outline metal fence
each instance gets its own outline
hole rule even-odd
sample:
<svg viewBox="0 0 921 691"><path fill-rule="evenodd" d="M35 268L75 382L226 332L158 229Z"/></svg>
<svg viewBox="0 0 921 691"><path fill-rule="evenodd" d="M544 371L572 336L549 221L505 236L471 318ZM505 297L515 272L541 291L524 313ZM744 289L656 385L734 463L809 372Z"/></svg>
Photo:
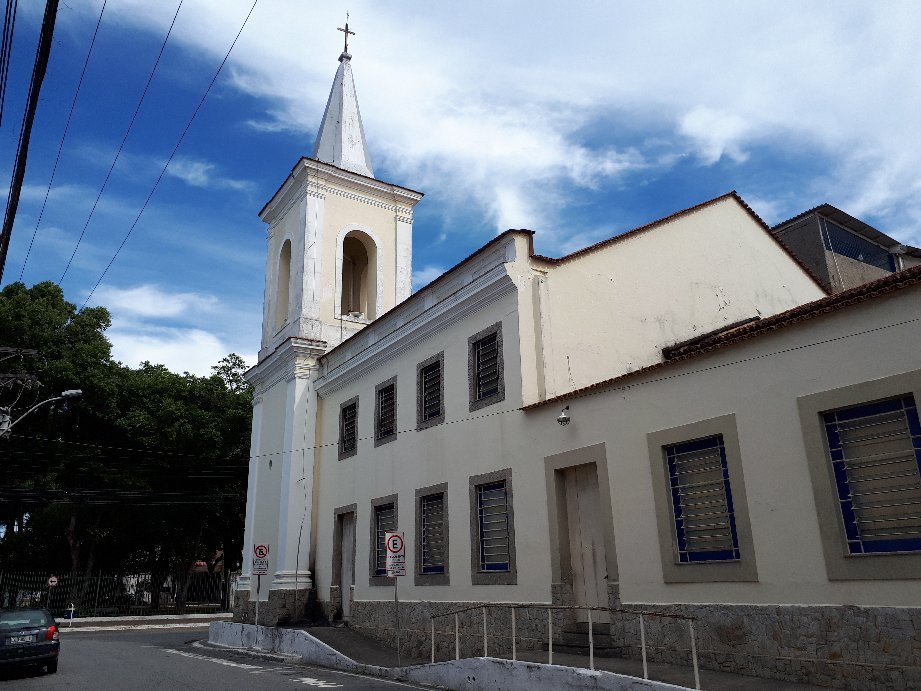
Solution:
<svg viewBox="0 0 921 691"><path fill-rule="evenodd" d="M225 612L232 604L233 589L238 574L195 572L155 577L148 573L109 575L62 574L54 575L45 573L0 571L0 608L21 607L45 607L59 618L105 616L144 616L172 614Z"/></svg>
<svg viewBox="0 0 921 691"><path fill-rule="evenodd" d="M512 660L517 660L517 643L525 639L531 642L539 639L523 637L516 631L517 613L521 610L546 610L546 627L547 663L553 665L554 637L553 612L572 611L583 611L587 616L586 629L590 670L595 670L595 653L593 617L599 623L598 613L606 617L612 615L622 618L638 619L640 638L640 652L643 668L643 679L649 679L646 633L646 624L651 619L686 623L690 648L690 659L693 669L695 689L700 689L699 670L693 617L649 611L629 610L601 607L537 604L519 605L503 604L476 605L442 613L434 614L429 617L430 623L431 663L436 662L436 635L454 635L454 659L461 659L461 636L478 634L462 634L463 629L471 630L469 624L461 627L461 616L482 613L482 655L489 656L490 642L499 639L510 639ZM489 610L508 611L508 628L502 632L495 631L495 619L491 628L488 624L487 614ZM453 630L436 631L436 620L453 618Z"/></svg>

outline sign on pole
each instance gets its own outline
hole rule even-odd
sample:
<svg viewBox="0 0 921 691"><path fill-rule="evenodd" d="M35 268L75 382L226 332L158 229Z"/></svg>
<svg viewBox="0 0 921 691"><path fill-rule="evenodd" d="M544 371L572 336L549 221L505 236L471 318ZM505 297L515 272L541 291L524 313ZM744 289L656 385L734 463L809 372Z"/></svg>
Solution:
<svg viewBox="0 0 921 691"><path fill-rule="evenodd" d="M267 544L254 545L253 552L254 554L252 562L252 575L268 575L268 565L269 545Z"/></svg>
<svg viewBox="0 0 921 691"><path fill-rule="evenodd" d="M406 576L406 565L404 535L402 532L385 532L386 554L386 575L389 577L402 576Z"/></svg>
<svg viewBox="0 0 921 691"><path fill-rule="evenodd" d="M47 585L50 587L54 587L58 585L58 579L57 577L52 575L48 578Z"/></svg>

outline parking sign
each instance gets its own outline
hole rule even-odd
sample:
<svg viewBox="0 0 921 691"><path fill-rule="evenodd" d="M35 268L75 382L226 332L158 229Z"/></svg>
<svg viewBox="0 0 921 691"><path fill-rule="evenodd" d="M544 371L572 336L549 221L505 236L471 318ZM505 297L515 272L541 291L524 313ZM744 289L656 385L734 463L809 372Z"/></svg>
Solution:
<svg viewBox="0 0 921 691"><path fill-rule="evenodd" d="M406 575L405 546L403 532L385 532L386 556L386 573L389 577Z"/></svg>

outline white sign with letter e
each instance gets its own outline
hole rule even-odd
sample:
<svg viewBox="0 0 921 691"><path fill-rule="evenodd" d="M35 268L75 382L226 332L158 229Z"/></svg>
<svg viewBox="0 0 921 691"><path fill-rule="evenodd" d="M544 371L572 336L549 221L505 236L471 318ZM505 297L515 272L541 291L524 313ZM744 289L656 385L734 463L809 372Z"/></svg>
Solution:
<svg viewBox="0 0 921 691"><path fill-rule="evenodd" d="M268 575L268 565L269 545L267 544L254 545L253 552L252 570L251 575Z"/></svg>
<svg viewBox="0 0 921 691"><path fill-rule="evenodd" d="M406 565L404 535L402 532L388 532L385 533L386 555L386 575L390 577L406 575Z"/></svg>

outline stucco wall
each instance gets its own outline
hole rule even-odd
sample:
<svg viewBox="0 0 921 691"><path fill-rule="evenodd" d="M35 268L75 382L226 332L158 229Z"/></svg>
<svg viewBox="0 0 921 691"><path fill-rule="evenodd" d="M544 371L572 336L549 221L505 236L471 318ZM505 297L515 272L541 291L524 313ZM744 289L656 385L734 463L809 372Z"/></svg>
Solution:
<svg viewBox="0 0 921 691"><path fill-rule="evenodd" d="M547 273L547 302L542 309L548 395L560 394L614 376L661 361L661 348L746 318L771 315L825 296L816 284L734 198L728 198L552 268Z"/></svg>
<svg viewBox="0 0 921 691"><path fill-rule="evenodd" d="M510 293L364 375L359 381L320 398L323 410L320 473L322 489L316 497L318 518L316 580L321 600L328 600L331 581L335 508L357 503L356 600L390 600L394 589L369 585L371 499L398 494L398 529L406 533L407 555L412 566L415 535L415 489L447 482L450 543L449 567L450 586L415 586L411 576L400 580L401 598L422 600L457 599L480 599L486 589L496 598L525 597L545 599L549 592L549 568L518 570L518 586L471 586L469 523L469 476L509 466L527 440L515 438L520 430L521 389L516 294ZM496 323L501 323L504 359L505 399L472 413L469 409L468 366L468 337ZM444 351L445 422L417 432L417 364ZM397 439L375 448L373 422L375 384L397 377ZM358 454L338 461L338 413L341 402L359 395ZM530 502L540 497L544 487L539 477L523 474L514 478L514 504ZM525 530L517 544L519 552L539 550L539 531Z"/></svg>

